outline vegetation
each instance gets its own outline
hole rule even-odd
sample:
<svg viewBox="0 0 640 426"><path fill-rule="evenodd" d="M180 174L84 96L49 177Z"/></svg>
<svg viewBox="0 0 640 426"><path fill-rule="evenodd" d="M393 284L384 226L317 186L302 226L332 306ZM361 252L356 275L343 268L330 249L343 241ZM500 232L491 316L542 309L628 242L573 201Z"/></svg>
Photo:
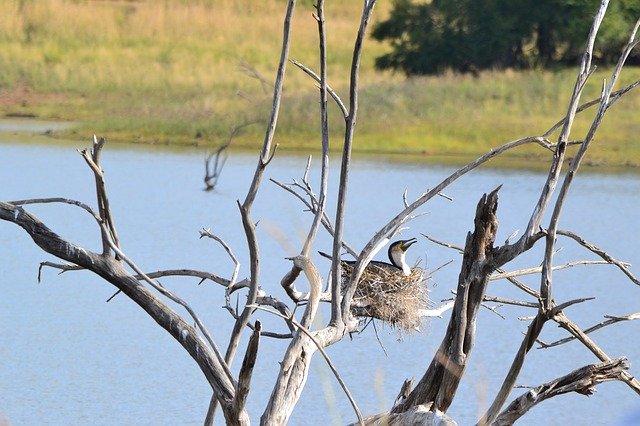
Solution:
<svg viewBox="0 0 640 426"><path fill-rule="evenodd" d="M379 23L373 32L374 39L392 41L393 51L378 58L376 63L379 68L400 70L410 75L439 73L447 69L465 72L475 72L484 69L515 67L521 69L541 66L546 67L553 65L577 65L582 55L584 36L590 27L594 11L600 0L517 0L500 0L489 2L480 2L472 0L443 0L417 3L411 0L396 0L389 19ZM616 61L620 50L626 43L628 34L640 14L640 3L636 0L622 0L611 5L606 19L603 23L602 36L594 50L594 55L604 63L611 64ZM630 62L639 63L640 52L630 57Z"/></svg>
<svg viewBox="0 0 640 426"><path fill-rule="evenodd" d="M83 139L93 134L103 134L110 140L166 144L171 143L216 145L226 140L234 127L247 122L266 122L271 105L270 93L281 39L282 5L278 0L122 1L26 0L0 3L0 113L73 121L81 123L62 136ZM476 78L449 73L438 77L407 78L402 75L375 70L375 58L387 52L390 46L370 40L365 45L361 74L362 100L355 151L424 154L421 158L479 154L507 140L543 132L564 114L575 71L537 72L485 71ZM282 149L307 149L317 143L317 90L314 81L290 64L284 89L284 100L276 140ZM631 92L615 108L621 110L608 118L588 161L596 163L640 165L640 145L631 142L638 132L637 113L640 95ZM354 25L361 11L360 2L347 2L327 7L328 65L329 84L346 100L348 96L348 70L355 34ZM317 31L310 0L300 3L293 20L294 41L290 57L317 71ZM233 141L234 146L255 148L262 142L263 125L248 126ZM341 117L333 104L330 111L332 150L339 150L342 136ZM600 70L589 84L586 97L597 97L605 71ZM548 153L535 147L520 149L515 155L526 159ZM622 85L640 78L640 70L629 68L621 75ZM379 22L389 16L391 4L380 3L375 14ZM590 117L578 118L577 127L586 126Z"/></svg>
<svg viewBox="0 0 640 426"><path fill-rule="evenodd" d="M547 138L549 133L504 144L456 170L413 200L406 192L396 214L380 227L360 251L344 241L347 194L354 192L351 162L358 108L358 72L363 43L375 0L365 0L353 54L349 102L343 105L344 141L337 187L329 186L328 117L327 57L323 0L318 1L319 60L321 167L310 172L321 180L317 186L310 183L308 165L301 180L288 185L272 180L304 204L306 214L314 215L304 239L287 238L303 230L297 216L276 219L296 255L284 259L260 248L264 240L273 237L260 232L261 212L254 216L253 204L274 202L259 196L275 149L274 140L291 37L290 24L296 0L289 0L270 118L266 126L265 137L244 201L227 199L236 209L246 241L241 279L241 264L230 245L207 229L201 229L200 236L213 239L224 248L235 268L228 278L207 271L188 269L163 269L147 273L121 246L100 160L106 140L94 137L92 148L79 151L92 172L97 202L96 209L78 200L57 197L0 201L0 219L23 229L40 248L63 263L45 261L40 266L71 273L83 269L98 276L117 288L117 293L135 303L188 353L210 386L211 398L204 425L212 425L218 406L228 426L246 426L259 413L247 403L256 380L266 380L272 389L260 417L260 425L286 425L303 394L314 356L323 357L348 400L359 425L414 425L457 424L447 413L460 400L459 387L470 376L485 376L483 368L470 368L474 346L482 330L491 323L478 322L480 307L486 304L494 312L506 304L526 314L517 316L529 324L517 350L506 344L503 336L514 330L499 324L501 332L491 337L489 354L512 350L514 354L510 367L501 364L496 377L503 377L499 390L487 385L488 409L480 408L477 425L512 425L532 408L550 398L569 393L592 395L601 382L618 381L640 396L640 381L632 375L627 357L611 358L597 342L605 326L638 318L638 314L616 315L585 329L572 319L574 306L594 299L580 294L586 289L573 285L566 291L555 290L560 281L555 271L577 265L607 264L632 285L640 285L629 264L589 241L589 236L570 231L577 217L565 209L580 167L600 128L604 116L621 95L615 88L626 58L635 44L640 20L597 101L597 111L587 132L577 132L573 125L587 81L593 74L593 45L609 1L602 2L591 27L565 118L557 126L562 128L555 144ZM449 289L455 288L455 300L430 311L414 299L426 300L423 271L413 271L404 261L404 251L418 239L412 238L390 246L390 263L379 267L386 272L378 277L372 260L376 253L423 212L428 202L441 196L458 180L475 178L467 173L518 146L538 143L553 152L539 195L533 195L517 219L524 227L500 243L498 202L501 185L479 197L471 231L457 230L466 236L464 246L437 241L460 255L460 273ZM394 404L382 403L382 412L365 418L325 348L345 341L353 349L352 335L362 332L373 317L408 329L424 318L437 316L452 309L440 344L432 354L419 348L411 364L424 372L420 380L406 379ZM591 362L549 381L546 370L535 375L539 385L518 396L512 396L534 345L548 348L576 340L593 356ZM64 238L29 211L33 205L56 203L82 209L95 219L102 251L94 251ZM181 295L185 286L165 286L157 279L189 278L194 285L209 281L219 284L218 292L233 328L225 338L221 319L214 321L215 338L199 315ZM313 260L318 233L325 232L332 241L331 273L325 281ZM565 237L576 242L585 252L585 259L561 265L555 257ZM494 280L505 280L518 296L494 297L489 291ZM560 326L568 336L551 344L540 341L542 330ZM365 363L366 353L354 351L344 359L347 367ZM263 277L264 265L275 267L283 274L280 281ZM567 155L570 134L579 134L578 149L571 160ZM369 304L403 306L417 314L414 322L399 310ZM616 236L598 216L593 221L613 242ZM341 253L344 249L356 259L342 273ZM599 283L617 280L611 271L605 276L594 275L586 280ZM264 345L276 344L283 358L265 353ZM263 321L265 312L282 320L279 326ZM531 273L539 280L538 288L520 278ZM513 270L522 259L540 267ZM611 419L614 407L603 411L602 419ZM616 309L624 309L636 299L626 299ZM223 223L225 233L233 227L233 220ZM460 404L478 400L477 393L464 400ZM265 373L277 368L277 374L254 374L262 368ZM328 200L335 200L336 210L333 216ZM182 214L178 222L189 221L189 215ZM416 370L406 369L400 375L411 375ZM570 364L579 363L582 356L570 359ZM611 203L604 210L620 208ZM216 291L207 284L202 291ZM405 291L409 280L414 290ZM223 356L220 343L227 342ZM550 361L560 360L556 353ZM79 324L69 324L70 331Z"/></svg>

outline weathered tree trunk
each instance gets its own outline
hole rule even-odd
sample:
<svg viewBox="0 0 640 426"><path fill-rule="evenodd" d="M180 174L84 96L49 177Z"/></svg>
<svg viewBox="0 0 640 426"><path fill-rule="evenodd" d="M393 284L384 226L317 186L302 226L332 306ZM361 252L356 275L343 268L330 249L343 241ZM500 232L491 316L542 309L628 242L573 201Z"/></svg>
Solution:
<svg viewBox="0 0 640 426"><path fill-rule="evenodd" d="M426 373L406 399L392 409L392 413L401 413L420 405L427 406L434 412L446 412L452 402L467 364L468 358L474 345L477 313L483 298L490 275L495 269L492 259L493 244L498 226L496 214L499 187L482 197L477 206L474 232L467 235L462 268L458 282L456 298L451 318L444 338Z"/></svg>
<svg viewBox="0 0 640 426"><path fill-rule="evenodd" d="M285 425L299 399L307 379L312 357L318 348L309 335L297 330L286 352L280 367L280 371L269 402L261 418L261 425ZM298 256L293 259L294 265L304 271L310 286L309 301L302 318L300 325L306 329L311 325L318 308L322 282L319 274L312 262L306 256Z"/></svg>
<svg viewBox="0 0 640 426"><path fill-rule="evenodd" d="M515 285L536 300L525 305L538 310L498 394L480 423L511 424L537 403L564 392L589 393L597 383L607 380L622 380L640 395L640 383L627 372L628 364L623 360L611 360L562 310L585 299L577 299L557 305L552 296L552 276L556 237L564 234L558 228L559 218L572 181L606 111L621 96L640 84L636 82L617 92L612 92L626 58L637 43L635 35L640 26L638 22L620 59L599 100L579 106L580 95L592 71L593 44L608 2L603 0L594 21L567 114L561 121L542 135L523 138L494 149L458 170L410 203L405 197L404 209L379 230L359 254L349 249L357 259L350 281L344 289L341 284L339 253L344 246L343 229L351 154L358 108L358 78L362 45L376 0L365 0L353 54L348 109L327 85L323 1L316 4L320 43L320 77L315 77L320 86L322 142L321 191L317 198L307 180L308 163L302 187L310 210L316 215L300 255L293 258L293 267L281 282L292 303L298 304L304 296L308 303L299 323L286 303L264 293L260 271L262 261L252 208L267 168L274 155L272 144L278 117L289 47L290 27L296 0L289 0L283 28L283 42L274 91L271 115L255 173L244 203L239 204L249 257L250 278L243 284L236 282L239 262L223 242L237 266L229 280L198 271L162 271L146 274L122 252L109 207L99 156L104 140L95 140L91 157L85 150L82 155L95 174L99 214L77 200L46 199L0 202L0 219L20 225L43 250L72 264L52 266L65 270L87 269L102 277L144 309L157 323L171 334L197 363L214 391L206 424L212 422L217 402L222 408L227 424L244 426L250 422L245 408L261 336L275 336L251 321L255 311L268 305L278 310L270 312L284 318L292 333L276 337L291 338L269 401L260 421L264 425L285 425L289 419L306 383L313 353L321 352L346 394L361 424L400 425L429 425L456 424L445 414L451 404L468 363L475 341L477 315L492 272L531 248L544 237L546 246L539 292L519 284ZM414 212L466 173L508 150L531 142L555 150L548 175L525 231L516 243L493 247L498 225L496 214L499 188L483 196L477 205L474 230L467 235L453 310L444 338L424 375L412 391L408 385L391 412L369 418L364 421L355 401L324 350L357 328L357 322L352 315L353 296L361 274L373 257L413 216ZM500 414L524 363L526 354L533 346L544 324L553 319L605 363L585 367L557 380L546 383L518 398ZM226 296L241 288L248 288L247 302L241 310L226 306L236 321L224 358L206 328L187 304L151 278L181 274L211 279L226 287ZM62 202L83 208L94 217L102 234L102 255L92 252L63 239L21 207L29 203ZM328 172L328 144L327 91L336 102L345 118L345 135L334 229L325 213ZM592 105L598 105L598 112L565 176L548 228L543 230L542 221L562 172L574 115ZM320 224L324 225L334 239L331 290L323 297L321 277L309 257ZM253 330L237 382L233 378L230 367L242 336L250 326ZM309 331L321 299L331 301L331 320L325 327L315 331ZM621 269L636 285L640 282L625 265L596 248L580 242L589 250ZM161 295L184 307L197 325L192 325L161 300ZM293 284L303 271L309 284L309 293L298 292ZM215 184L216 172L206 173L205 182L211 189ZM555 146L548 138L562 125L562 130ZM635 314L624 317L633 320Z"/></svg>

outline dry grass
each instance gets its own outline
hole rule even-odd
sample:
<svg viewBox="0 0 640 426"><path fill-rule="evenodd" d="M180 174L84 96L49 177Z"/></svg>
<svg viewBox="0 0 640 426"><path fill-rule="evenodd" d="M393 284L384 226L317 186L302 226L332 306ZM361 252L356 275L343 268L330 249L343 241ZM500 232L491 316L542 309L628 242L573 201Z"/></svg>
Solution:
<svg viewBox="0 0 640 426"><path fill-rule="evenodd" d="M241 89L243 72L238 65L243 62L250 64L271 81L277 63L281 44L284 3L276 0L146 1L115 1L28 0L0 2L0 35L5 59L12 55L26 66L36 66L31 75L37 79L31 82L36 90L52 90L65 89L89 90L94 87L113 88L126 87L156 89L163 84L200 90ZM337 5L327 8L328 43L332 53L329 58L329 65L333 72L333 85L340 86L347 82L350 49L357 27L359 7ZM317 65L317 26L310 7L299 6L294 17L291 56L312 67ZM287 82L290 89L314 91L314 84L301 73L292 73ZM366 58L362 68L365 74L373 69L374 53Z"/></svg>
<svg viewBox="0 0 640 426"><path fill-rule="evenodd" d="M270 90L279 57L285 2L281 0L168 0L164 1L50 0L0 1L0 114L39 116L43 118L82 121L82 126L64 136L87 139L96 132L112 140L168 144L173 143L213 145L225 140L233 127L246 122L265 123L271 107ZM483 72L479 78L455 75L406 79L403 75L375 72L374 60L388 48L367 37L362 58L360 108L355 146L356 151L403 153L422 159L437 155L477 155L512 139L541 133L564 114L575 76L575 70L528 72ZM281 149L317 149L319 137L318 98L315 83L290 64L287 74L277 136ZM588 161L599 163L639 165L640 146L635 141L640 92L631 93L609 113ZM361 2L329 2L326 7L330 85L346 100L353 41L358 26ZM300 1L294 16L290 57L317 70L317 26L310 1ZM234 142L234 146L255 148L262 142L263 126L249 126ZM340 150L344 125L335 107L331 105L331 149ZM605 70L595 73L584 99L597 96ZM513 154L522 158L543 157L548 153L538 148L524 148ZM378 2L373 23L387 17L391 2ZM625 83L640 77L640 69L629 69L622 73ZM576 135L588 127L587 112L576 121ZM266 84L249 75L258 74Z"/></svg>
<svg viewBox="0 0 640 426"><path fill-rule="evenodd" d="M418 267L413 268L410 275L404 276L401 270L394 270L370 264L365 270L356 288L353 299L352 308L354 315L361 317L375 318L383 321L393 327L406 332L418 331L422 321L421 312L429 307L428 290L426 282L428 278L426 271ZM350 264L343 263L342 268L343 286L349 278L353 270Z"/></svg>

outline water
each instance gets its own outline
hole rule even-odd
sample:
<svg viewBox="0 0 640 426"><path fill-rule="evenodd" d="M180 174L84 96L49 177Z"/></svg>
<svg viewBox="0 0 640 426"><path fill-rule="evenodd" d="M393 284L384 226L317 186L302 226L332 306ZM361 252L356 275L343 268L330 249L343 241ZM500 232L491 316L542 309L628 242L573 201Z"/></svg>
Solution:
<svg viewBox="0 0 640 426"><path fill-rule="evenodd" d="M58 273L45 267L40 284L36 280L39 262L56 260L40 251L23 231L11 223L0 222L0 424L3 416L13 425L52 424L201 425L211 393L203 376L181 347L123 295L105 304L114 287L85 272ZM198 229L209 228L230 244L241 262L240 278L247 276L247 256L236 200L244 197L256 163L253 154L231 153L215 194L202 191L203 152L196 150L157 151L109 144L102 158L111 202L124 251L145 270L185 267L230 276L233 266L223 249L211 240L199 240ZM436 301L450 297L459 271L460 255L422 239L420 232L460 246L471 227L476 204L481 195L501 184L498 242L504 241L515 229L523 230L544 179L541 173L487 170L476 171L444 191L453 201L437 197L421 210L427 213L413 221L403 235L420 237L408 256L412 262L420 258L431 270L451 260L455 261L434 275L432 297ZM422 375L442 337L449 316L427 322L420 334L403 335L378 325L379 343L372 328L327 350L364 413L369 414L388 409L405 378ZM579 233L614 256L637 266L640 262L636 236L640 235L640 177L636 174L580 174L574 183L560 226ZM16 144L6 134L0 146L0 200L50 196L68 197L95 205L92 175L75 149L89 144ZM357 158L353 166L344 239L359 249L375 231L402 208L404 189L411 200L452 172L450 168ZM525 308L501 307L505 320L485 308L480 311L477 342L465 377L449 414L461 424L472 424L492 400L529 324L516 318L534 314ZM284 299L278 283L291 264L284 258L298 252L312 218L294 198L265 179L254 208L263 259L263 288ZM600 322L605 314L622 315L638 311L638 288L610 266L579 266L554 274L554 295L557 303L591 295L598 299L567 309L567 315L584 327ZM621 416L640 406L637 396L623 383L604 383L594 396L564 395L542 403L523 418L520 424L614 424ZM318 354L313 361L309 382L289 424L342 424L355 419L335 380ZM232 321L222 306L223 290L210 282L197 287L195 279L165 279L163 283L189 302L200 314L221 347L225 345ZM575 342L554 349L532 350L518 384L536 385L598 360ZM47 225L65 237L96 251L100 248L99 233L87 214L64 205L29 206ZM266 403L286 341L263 339L247 407L256 422ZM640 358L638 339L639 325L631 321L594 333L592 337L613 357L627 354L633 366ZM302 157L277 154L266 176L286 182L301 178L306 160ZM561 238L555 263L595 258L571 241ZM505 282L492 282L488 294L525 299ZM538 247L506 269L539 265L542 251ZM550 323L540 337L548 343L566 334ZM268 330L284 331L285 327L275 318L259 315ZM330 188L336 192L338 162L333 160ZM322 233L315 248L329 251L330 239ZM522 278L533 287L539 286L538 275ZM329 264L317 255L316 262L326 273ZM312 171L312 181L317 183L317 164ZM328 210L332 215L336 207L332 198Z"/></svg>

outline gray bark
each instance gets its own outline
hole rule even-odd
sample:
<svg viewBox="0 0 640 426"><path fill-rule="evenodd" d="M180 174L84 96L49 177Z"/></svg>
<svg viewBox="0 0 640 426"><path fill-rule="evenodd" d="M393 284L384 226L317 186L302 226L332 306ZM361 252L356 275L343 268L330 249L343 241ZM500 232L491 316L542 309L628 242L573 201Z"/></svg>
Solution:
<svg viewBox="0 0 640 426"><path fill-rule="evenodd" d="M465 247L462 270L459 276L456 299L445 336L437 352L423 377L405 400L392 409L392 413L402 413L416 406L429 406L431 411L446 412L452 401L467 364L468 358L475 343L476 321L477 313L484 296L490 275L496 268L492 256L494 240L498 225L496 214L499 187L489 194L482 197L477 206L474 232L468 234Z"/></svg>

